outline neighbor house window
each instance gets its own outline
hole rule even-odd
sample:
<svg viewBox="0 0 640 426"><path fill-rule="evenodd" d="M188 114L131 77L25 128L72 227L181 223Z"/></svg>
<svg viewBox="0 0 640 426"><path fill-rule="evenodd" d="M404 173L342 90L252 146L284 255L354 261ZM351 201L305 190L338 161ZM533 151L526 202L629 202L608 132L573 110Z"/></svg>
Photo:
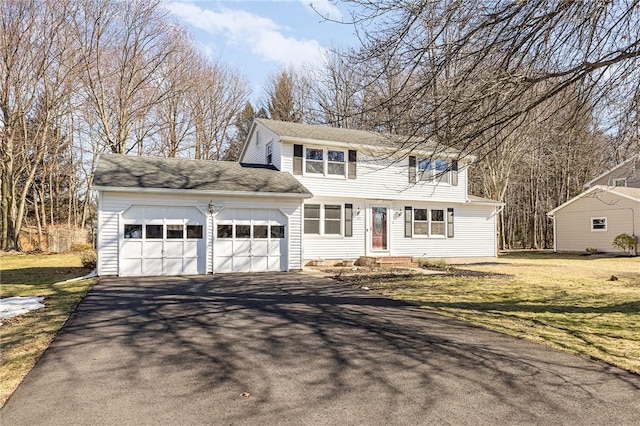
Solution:
<svg viewBox="0 0 640 426"><path fill-rule="evenodd" d="M306 162L305 171L308 173L324 174L324 149L306 148L305 155L305 164Z"/></svg>
<svg viewBox="0 0 640 426"><path fill-rule="evenodd" d="M267 164L272 164L272 145L270 142L267 146L266 144L266 160Z"/></svg>
<svg viewBox="0 0 640 426"><path fill-rule="evenodd" d="M141 239L142 237L142 225L140 224L125 224L124 227L124 238L127 239Z"/></svg>
<svg viewBox="0 0 640 426"><path fill-rule="evenodd" d="M325 217L324 218L324 234L335 235L341 235L341 205L325 205L324 208Z"/></svg>
<svg viewBox="0 0 640 426"><path fill-rule="evenodd" d="M596 218L591 218L591 230L594 231L606 231L607 229L607 218L605 217L600 217Z"/></svg>
<svg viewBox="0 0 640 426"><path fill-rule="evenodd" d="M304 206L304 234L320 234L320 204L309 204Z"/></svg>
<svg viewBox="0 0 640 426"><path fill-rule="evenodd" d="M619 187L617 186L626 187L626 179L624 178L613 179L613 186Z"/></svg>
<svg viewBox="0 0 640 426"><path fill-rule="evenodd" d="M445 231L444 210L438 209L432 209L431 212L430 235L445 236Z"/></svg>
<svg viewBox="0 0 640 426"><path fill-rule="evenodd" d="M336 150L327 150L327 174L345 176L345 152Z"/></svg>

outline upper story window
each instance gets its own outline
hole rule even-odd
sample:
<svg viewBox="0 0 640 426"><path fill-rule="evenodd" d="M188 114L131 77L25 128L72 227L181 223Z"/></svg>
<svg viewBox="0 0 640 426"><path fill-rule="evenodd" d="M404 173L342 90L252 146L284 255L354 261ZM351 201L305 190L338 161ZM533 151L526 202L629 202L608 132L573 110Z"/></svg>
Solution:
<svg viewBox="0 0 640 426"><path fill-rule="evenodd" d="M450 168L448 160L437 159L433 160L429 158L418 158L416 163L417 169L417 175L419 180L432 180L436 178L441 182L449 183L449 176L448 172Z"/></svg>
<svg viewBox="0 0 640 426"><path fill-rule="evenodd" d="M327 174L343 176L345 175L345 152L337 150L327 150Z"/></svg>
<svg viewBox="0 0 640 426"><path fill-rule="evenodd" d="M266 163L268 164L272 164L272 143L270 143L266 145Z"/></svg>
<svg viewBox="0 0 640 426"><path fill-rule="evenodd" d="M346 168L346 152L342 150L338 150L318 148L310 148L308 146L305 150L305 172L309 174L317 174L339 176L345 176Z"/></svg>
<svg viewBox="0 0 640 426"><path fill-rule="evenodd" d="M618 178L613 180L613 186L619 187L617 186L626 187L626 179L624 178Z"/></svg>
<svg viewBox="0 0 640 426"><path fill-rule="evenodd" d="M315 148L306 148L305 153L305 170L307 173L311 173L324 174L324 150Z"/></svg>

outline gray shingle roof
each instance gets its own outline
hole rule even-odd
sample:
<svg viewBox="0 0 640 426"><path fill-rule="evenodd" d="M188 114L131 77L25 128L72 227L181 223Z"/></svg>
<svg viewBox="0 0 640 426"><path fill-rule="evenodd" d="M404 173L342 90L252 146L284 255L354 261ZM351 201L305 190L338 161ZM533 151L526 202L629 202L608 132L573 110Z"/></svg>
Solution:
<svg viewBox="0 0 640 426"><path fill-rule="evenodd" d="M145 188L180 190L194 190L228 192L244 192L300 195L304 197L312 194L301 183L288 173L281 172L268 166L241 164L236 162L198 160L120 155L116 154L101 154L98 160L93 183L94 187Z"/></svg>
<svg viewBox="0 0 640 426"><path fill-rule="evenodd" d="M338 128L319 125L314 125L265 119L257 118L256 121L262 124L279 135L282 138L301 138L322 141L333 141L357 145L363 145L387 147L397 150L407 150L418 149L421 151L436 151L440 153L458 154L458 151L434 143L430 144L425 144L424 138L379 133L361 130Z"/></svg>

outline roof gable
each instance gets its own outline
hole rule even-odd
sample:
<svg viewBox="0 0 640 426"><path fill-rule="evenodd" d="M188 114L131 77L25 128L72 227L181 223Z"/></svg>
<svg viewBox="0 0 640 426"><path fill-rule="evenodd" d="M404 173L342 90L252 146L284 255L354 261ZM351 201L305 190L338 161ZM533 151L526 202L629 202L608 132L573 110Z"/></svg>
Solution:
<svg viewBox="0 0 640 426"><path fill-rule="evenodd" d="M598 176L588 182L584 184L584 188L590 188L594 183L608 175L613 173L619 169L626 166L635 161L638 161L640 165L640 154L638 154L633 156L612 168L604 172ZM640 167L640 166L636 165L636 168Z"/></svg>
<svg viewBox="0 0 640 426"><path fill-rule="evenodd" d="M180 190L192 190L208 192L230 192L298 195L303 197L312 195L303 185L290 174L280 172L272 166L244 164L233 162L134 156L115 154L101 154L98 160L93 183L94 189L115 188Z"/></svg>
<svg viewBox="0 0 640 426"><path fill-rule="evenodd" d="M583 192L547 213L548 216L553 216L557 212L590 194L598 191L611 193L627 199L640 203L640 188L617 187L609 186L596 185Z"/></svg>

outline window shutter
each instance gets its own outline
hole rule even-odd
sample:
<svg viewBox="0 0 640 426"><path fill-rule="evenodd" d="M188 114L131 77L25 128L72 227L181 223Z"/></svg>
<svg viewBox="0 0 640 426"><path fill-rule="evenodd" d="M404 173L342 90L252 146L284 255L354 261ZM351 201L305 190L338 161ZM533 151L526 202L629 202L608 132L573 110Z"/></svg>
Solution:
<svg viewBox="0 0 640 426"><path fill-rule="evenodd" d="M345 204L345 223L344 236L347 237L352 237L353 235L353 222L352 224L353 216L353 205L351 204Z"/></svg>
<svg viewBox="0 0 640 426"><path fill-rule="evenodd" d="M411 238L412 236L412 213L413 211L411 206L405 206L404 217L405 233L405 237L407 238Z"/></svg>
<svg viewBox="0 0 640 426"><path fill-rule="evenodd" d="M356 177L357 171L357 151L355 150L349 150L348 153L348 179L355 179Z"/></svg>
<svg viewBox="0 0 640 426"><path fill-rule="evenodd" d="M295 144L293 148L294 148L293 167L293 174L300 175L302 174L302 166L303 146L301 145Z"/></svg>
<svg viewBox="0 0 640 426"><path fill-rule="evenodd" d="M453 238L454 236L454 209L452 208L448 208L447 211L447 237L449 238Z"/></svg>
<svg viewBox="0 0 640 426"><path fill-rule="evenodd" d="M451 177L450 181L451 185L456 186L458 185L458 161L456 160L452 160L451 165L451 169L450 174L451 172Z"/></svg>
<svg viewBox="0 0 640 426"><path fill-rule="evenodd" d="M408 157L409 161L409 174L408 172L409 178L409 183L413 184L416 183L416 157L414 156L410 156Z"/></svg>

